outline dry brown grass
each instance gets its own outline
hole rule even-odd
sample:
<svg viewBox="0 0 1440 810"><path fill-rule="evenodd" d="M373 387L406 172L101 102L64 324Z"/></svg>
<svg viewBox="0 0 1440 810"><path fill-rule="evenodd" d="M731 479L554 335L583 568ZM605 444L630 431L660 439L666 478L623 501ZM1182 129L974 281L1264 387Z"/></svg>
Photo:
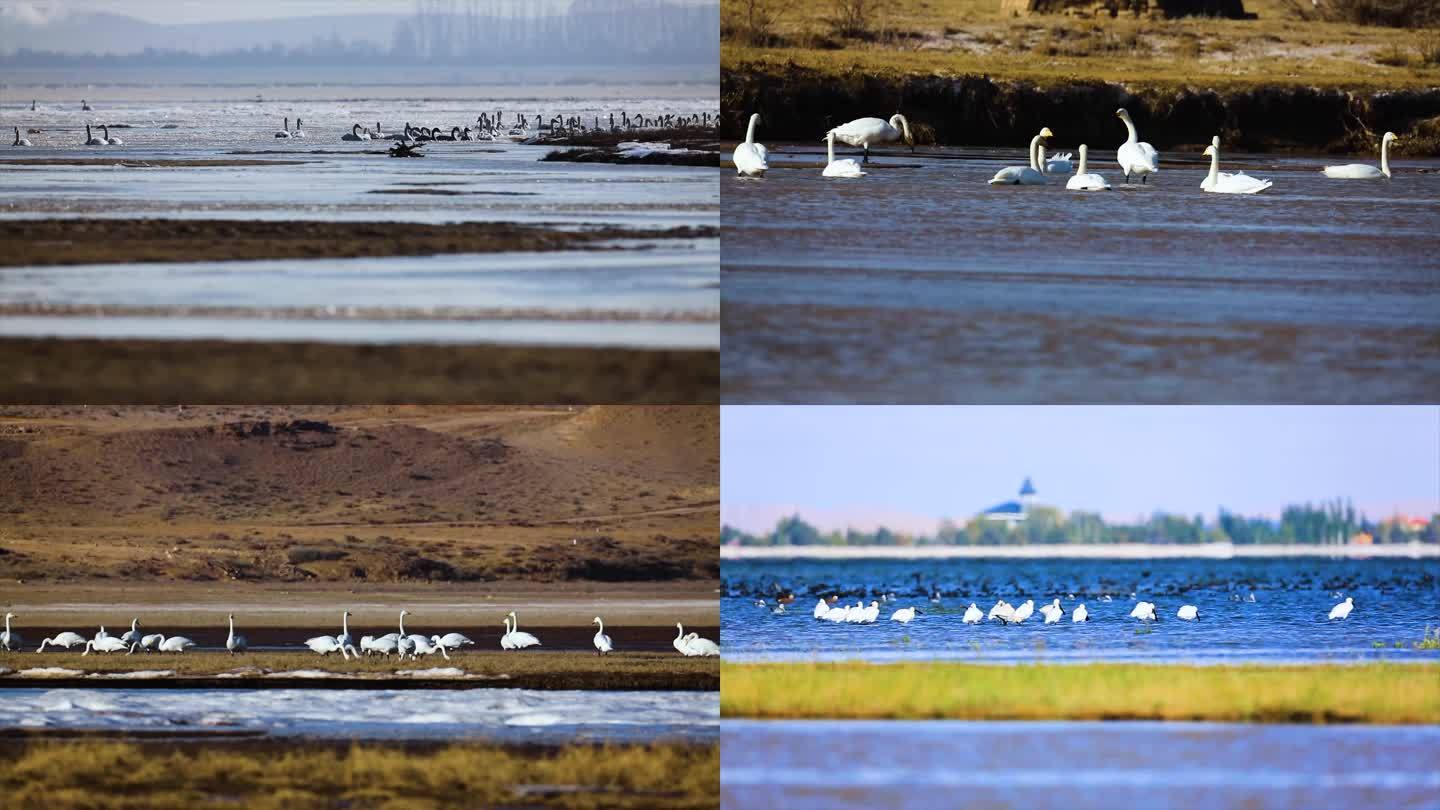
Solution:
<svg viewBox="0 0 1440 810"><path fill-rule="evenodd" d="M719 747L671 745L566 746L556 750L515 750L494 746L458 744L430 751L382 745L355 745L346 750L291 746L264 748L190 744L183 748L83 741L66 743L38 742L27 745L0 772L0 793L5 807L56 810L63 808L191 808L219 804L251 808L339 807L356 808L440 808L461 805L585 808L714 807L719 788Z"/></svg>

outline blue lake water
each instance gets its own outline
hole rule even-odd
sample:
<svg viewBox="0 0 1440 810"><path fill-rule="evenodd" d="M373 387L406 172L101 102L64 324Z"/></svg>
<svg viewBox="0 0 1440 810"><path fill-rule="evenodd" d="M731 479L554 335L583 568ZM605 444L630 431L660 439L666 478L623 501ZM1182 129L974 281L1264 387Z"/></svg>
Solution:
<svg viewBox="0 0 1440 810"><path fill-rule="evenodd" d="M1255 661L1355 661L1381 659L1440 663L1440 650L1415 650L1428 628L1440 628L1440 559L1345 560L1280 558L1236 560L846 560L726 561L722 564L721 635L727 660L902 660L947 659L1004 662L1105 660L1204 663ZM812 611L821 596L839 595L839 604L866 603L891 595L875 624L838 624L813 618ZM973 601L985 614L1001 598L1015 605L1033 598L1036 613L1021 625L963 624L962 615ZM1154 601L1160 621L1150 624L1128 618L1136 600ZM1066 614L1060 623L1046 626L1038 608L1058 597ZM1329 610L1347 596L1354 598L1354 611L1345 621L1328 621ZM907 625L888 619L896 608L916 606L923 612ZM783 615L772 613L777 595L792 591L796 598ZM1179 621L1175 612L1186 603L1198 607L1197 621ZM1091 621L1072 624L1071 611L1084 602Z"/></svg>
<svg viewBox="0 0 1440 810"><path fill-rule="evenodd" d="M727 721L721 727L721 806L730 810L745 808L930 810L950 807L1017 808L1240 807L1262 809L1336 807L1429 808L1440 806L1440 727L1361 727L1113 722L1056 723L909 721Z"/></svg>

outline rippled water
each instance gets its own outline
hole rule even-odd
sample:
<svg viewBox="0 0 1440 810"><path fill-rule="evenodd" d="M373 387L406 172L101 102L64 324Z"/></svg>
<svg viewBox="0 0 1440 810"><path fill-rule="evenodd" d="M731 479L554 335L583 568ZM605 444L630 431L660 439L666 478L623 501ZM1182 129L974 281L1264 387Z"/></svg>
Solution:
<svg viewBox="0 0 1440 810"><path fill-rule="evenodd" d="M1015 151L944 150L877 159L869 176L851 181L820 178L823 147L772 147L772 171L763 179L741 179L723 172L723 377L726 401L839 402L1343 402L1428 401L1440 395L1440 173L1440 160L1396 159L1394 181L1379 183L1327 181L1318 168L1352 159L1224 155L1225 166L1274 180L1275 187L1255 197L1204 193L1198 187L1208 168L1196 155L1165 154L1166 163L1146 187L1091 194L1065 191L1061 182L1042 187L989 187L985 181L1003 166L1023 161ZM1111 151L1095 150L1090 165L1117 187L1122 179Z"/></svg>
<svg viewBox="0 0 1440 810"><path fill-rule="evenodd" d="M723 563L722 633L726 660L863 659L867 660L946 659L1000 662L1121 660L1199 663L1254 661L1347 661L1377 659L1440 662L1440 650L1415 650L1428 628L1440 630L1440 560L1346 560L1318 559L1137 561L1050 559L1022 560L727 561ZM842 604L871 601L892 593L896 598L881 605L880 618L874 625L840 624L813 619L812 611L820 596L840 595ZM963 624L963 613L973 601L985 614L1001 597L1014 605L1033 598L1037 612L1021 625ZM1154 601L1160 621L1149 625L1128 617L1137 600ZM1060 623L1046 626L1038 608L1058 597L1066 614ZM1349 620L1330 622L1329 610L1348 595L1356 604ZM923 613L908 625L888 620L893 610L916 605ZM783 616L772 613L776 595L791 590L797 598ZM1179 621L1175 613L1183 603L1198 607L1198 621ZM1091 620L1080 625L1070 621L1073 608L1084 602Z"/></svg>
<svg viewBox="0 0 1440 810"><path fill-rule="evenodd" d="M503 742L634 741L663 738L713 739L719 728L719 699L717 693L677 692L538 691L511 689L399 690L328 690L324 689L212 690L106 688L102 689L0 689L0 699L8 709L0 719L0 729L99 730L117 736L131 731L194 735L244 732L269 735L370 739L482 739Z"/></svg>
<svg viewBox="0 0 1440 810"><path fill-rule="evenodd" d="M614 114L714 112L714 101L699 93L610 98L527 98L411 100L368 98L368 88L346 87L312 101L260 102L154 100L92 100L95 110L82 114L77 105L43 104L37 113L7 105L5 124L45 130L29 136L35 148L5 148L0 158L105 158L109 165L0 165L0 218L113 217L355 221L440 223L482 221L659 228L718 224L719 189L714 169L538 162L551 148L503 140L428 144L424 160L393 160L380 154L391 142L341 142L353 122L401 130L405 122L441 126L473 124L480 112L581 115L589 124ZM616 251L157 264L140 268L105 265L0 271L0 307L10 307L4 334L121 337L211 337L376 342L507 342L716 348L719 341L718 240L706 239L617 244ZM132 128L110 130L127 142L119 147L82 147L85 122L128 123ZM292 164L171 168L152 164L173 159L300 161ZM306 139L274 139L285 115L303 117ZM113 308L106 320L64 309L100 305ZM15 307L35 304L61 310L36 317ZM207 89L172 88L178 98Z"/></svg>
<svg viewBox="0 0 1440 810"><path fill-rule="evenodd" d="M1436 751L1440 749L1440 727L1348 727L1182 723L1098 722L1025 723L1007 722L727 721L722 728L722 808L766 807L846 809L967 807L1012 808L1221 807L1271 808L1360 807L1434 807L1440 788Z"/></svg>

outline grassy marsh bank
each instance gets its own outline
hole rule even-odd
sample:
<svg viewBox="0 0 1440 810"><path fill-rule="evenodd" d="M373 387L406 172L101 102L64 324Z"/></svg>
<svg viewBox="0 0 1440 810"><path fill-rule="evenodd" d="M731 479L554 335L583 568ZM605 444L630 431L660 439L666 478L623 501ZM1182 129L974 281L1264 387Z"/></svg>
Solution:
<svg viewBox="0 0 1440 810"><path fill-rule="evenodd" d="M6 806L21 808L190 808L219 802L254 808L327 807L396 807L419 808L464 806L588 807L712 807L719 790L719 746L651 745L568 746L546 749L457 744L438 747L356 745L347 747L235 744L145 744L80 741L29 743L7 753L8 766L0 778Z"/></svg>
<svg viewBox="0 0 1440 810"><path fill-rule="evenodd" d="M1131 720L1292 723L1430 724L1440 722L1440 669L1433 665L1387 664L1302 666L1184 666L1116 664L991 666L960 663L882 664L850 663L726 664L722 668L721 716L766 719Z"/></svg>

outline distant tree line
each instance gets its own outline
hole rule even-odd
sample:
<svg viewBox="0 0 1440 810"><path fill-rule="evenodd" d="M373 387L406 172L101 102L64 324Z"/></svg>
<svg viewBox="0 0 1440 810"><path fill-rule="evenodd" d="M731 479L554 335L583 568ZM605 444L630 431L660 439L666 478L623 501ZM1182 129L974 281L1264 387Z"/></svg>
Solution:
<svg viewBox="0 0 1440 810"><path fill-rule="evenodd" d="M575 0L563 11L542 3L519 5L499 0L417 0L416 15L397 24L388 49L371 41L344 42L338 36L316 37L306 45L286 46L281 43L208 53L149 48L133 53L71 53L23 48L0 56L0 66L23 67L292 67L368 64L394 65L491 66L698 64L718 63L719 20L715 5L676 4L667 0Z"/></svg>
<svg viewBox="0 0 1440 810"><path fill-rule="evenodd" d="M1238 544L1308 544L1345 543L1362 533L1378 544L1412 542L1440 543L1440 514L1434 515L1420 528L1398 519L1373 521L1357 513L1350 501L1338 500L1324 503L1286 506L1278 520L1237 515L1221 508L1215 520L1208 521L1201 515L1188 516L1158 512L1138 523L1108 523L1097 513L1077 510L1066 514L1050 506L1031 507L1025 520L1012 525L978 516L961 525L946 519L933 534L909 534L882 527L872 532L851 529L823 532L796 515L781 519L769 533L751 534L727 525L722 527L721 544L765 546L810 545L850 546L995 545L1134 543L1167 544L1230 542Z"/></svg>

